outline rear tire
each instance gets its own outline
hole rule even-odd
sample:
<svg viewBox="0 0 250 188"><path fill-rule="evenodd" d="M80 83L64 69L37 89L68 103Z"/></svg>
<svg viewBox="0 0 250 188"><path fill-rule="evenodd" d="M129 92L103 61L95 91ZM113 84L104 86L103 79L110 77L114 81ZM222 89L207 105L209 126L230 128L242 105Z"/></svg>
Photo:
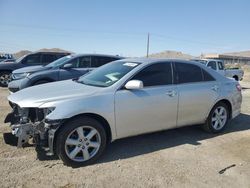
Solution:
<svg viewBox="0 0 250 188"><path fill-rule="evenodd" d="M9 82L11 81L11 72L7 71L3 71L1 72L0 73L0 86L3 87L7 87Z"/></svg>
<svg viewBox="0 0 250 188"><path fill-rule="evenodd" d="M89 165L94 163L101 155L104 151L106 147L106 143L107 138L105 130L101 123L96 120L92 118L84 117L79 117L68 122L59 130L58 135L56 141L56 150L57 154L64 164L68 166L76 167Z"/></svg>
<svg viewBox="0 0 250 188"><path fill-rule="evenodd" d="M225 103L221 102L219 102L214 106L210 112L210 113L207 119L205 124L202 126L205 131L212 133L218 133L223 131L227 125L228 121L230 116L228 107Z"/></svg>

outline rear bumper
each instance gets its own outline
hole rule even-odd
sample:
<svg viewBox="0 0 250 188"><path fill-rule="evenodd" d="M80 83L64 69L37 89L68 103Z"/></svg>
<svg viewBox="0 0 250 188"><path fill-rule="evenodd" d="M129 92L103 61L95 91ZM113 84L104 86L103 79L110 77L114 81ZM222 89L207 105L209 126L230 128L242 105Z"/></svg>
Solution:
<svg viewBox="0 0 250 188"><path fill-rule="evenodd" d="M241 112L242 96L241 92L236 91L233 95L231 99L233 100L231 100L232 108L232 119L238 116Z"/></svg>

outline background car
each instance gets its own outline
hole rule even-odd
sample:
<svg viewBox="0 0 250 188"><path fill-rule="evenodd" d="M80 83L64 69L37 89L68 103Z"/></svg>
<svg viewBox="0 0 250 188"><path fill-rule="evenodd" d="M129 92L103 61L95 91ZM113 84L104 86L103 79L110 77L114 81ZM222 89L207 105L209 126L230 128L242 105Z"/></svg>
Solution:
<svg viewBox="0 0 250 188"><path fill-rule="evenodd" d="M57 59L58 59L66 55L68 55L71 53L61 52L34 52L36 53L31 53L27 55L21 57L15 61L14 62L6 63L0 63L0 86L3 87L7 87L9 82L11 81L11 72L15 70L24 67L38 65L46 65Z"/></svg>
<svg viewBox="0 0 250 188"><path fill-rule="evenodd" d="M244 71L242 69L236 68L232 69L228 68L225 68L225 65L223 61L222 60L214 59L197 59L193 61L199 62L223 75L224 76L228 77L233 78L237 81L238 81L242 80L244 75Z"/></svg>
<svg viewBox="0 0 250 188"><path fill-rule="evenodd" d="M13 58L11 59L7 59L0 61L0 63L12 63L16 61L17 60Z"/></svg>
<svg viewBox="0 0 250 188"><path fill-rule="evenodd" d="M57 154L66 165L75 166L91 164L102 154L108 142L122 138L157 131L197 124L201 124L206 131L216 133L223 131L228 121L240 114L242 98L240 85L237 81L225 77L209 68L195 62L179 60L124 59L109 63L75 80L69 80L32 87L22 90L9 96L8 99L14 110L6 117L5 122L10 122L13 132L18 138L18 147L22 147L30 137L35 137L38 145L42 144L50 155Z"/></svg>
<svg viewBox="0 0 250 188"><path fill-rule="evenodd" d="M103 65L113 61L121 59L123 57L117 56L106 55L96 54L79 54L77 55L71 55L65 56L45 66L35 66L22 68L17 70L13 71L12 76L12 80L8 86L10 92L15 92L28 87L45 83L63 80L77 78L82 75L85 74L95 68Z"/></svg>

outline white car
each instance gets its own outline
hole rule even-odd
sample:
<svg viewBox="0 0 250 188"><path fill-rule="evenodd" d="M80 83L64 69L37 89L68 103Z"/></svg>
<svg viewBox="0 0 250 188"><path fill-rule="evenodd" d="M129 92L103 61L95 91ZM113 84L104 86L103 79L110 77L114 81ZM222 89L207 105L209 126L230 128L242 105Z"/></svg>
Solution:
<svg viewBox="0 0 250 188"><path fill-rule="evenodd" d="M56 154L66 165L75 166L92 164L103 152L108 143L121 138L157 131L197 124L203 124L203 128L207 131L214 133L222 131L227 124L228 120L236 117L240 113L242 98L240 85L236 81L229 79L202 65L191 61L155 59L124 59L107 64L77 79L57 82L27 88L10 95L8 99L14 111L6 117L5 122L10 122L13 132L18 138L18 147L22 147L30 138L34 138L35 142L45 147L49 155Z"/></svg>
<svg viewBox="0 0 250 188"><path fill-rule="evenodd" d="M226 77L233 78L237 81L238 81L242 80L244 75L244 71L241 69L236 68L230 69L225 69L225 66L223 61L222 60L214 59L198 59L194 60L202 63L208 67L211 68L216 71L222 75Z"/></svg>

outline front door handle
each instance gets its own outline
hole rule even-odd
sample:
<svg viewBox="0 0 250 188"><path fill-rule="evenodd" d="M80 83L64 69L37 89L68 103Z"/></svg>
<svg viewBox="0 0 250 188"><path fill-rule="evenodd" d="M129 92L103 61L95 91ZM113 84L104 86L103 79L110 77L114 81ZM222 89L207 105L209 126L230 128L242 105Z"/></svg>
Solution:
<svg viewBox="0 0 250 188"><path fill-rule="evenodd" d="M178 93L176 91L172 90L171 91L167 91L166 94L171 97L173 97Z"/></svg>

